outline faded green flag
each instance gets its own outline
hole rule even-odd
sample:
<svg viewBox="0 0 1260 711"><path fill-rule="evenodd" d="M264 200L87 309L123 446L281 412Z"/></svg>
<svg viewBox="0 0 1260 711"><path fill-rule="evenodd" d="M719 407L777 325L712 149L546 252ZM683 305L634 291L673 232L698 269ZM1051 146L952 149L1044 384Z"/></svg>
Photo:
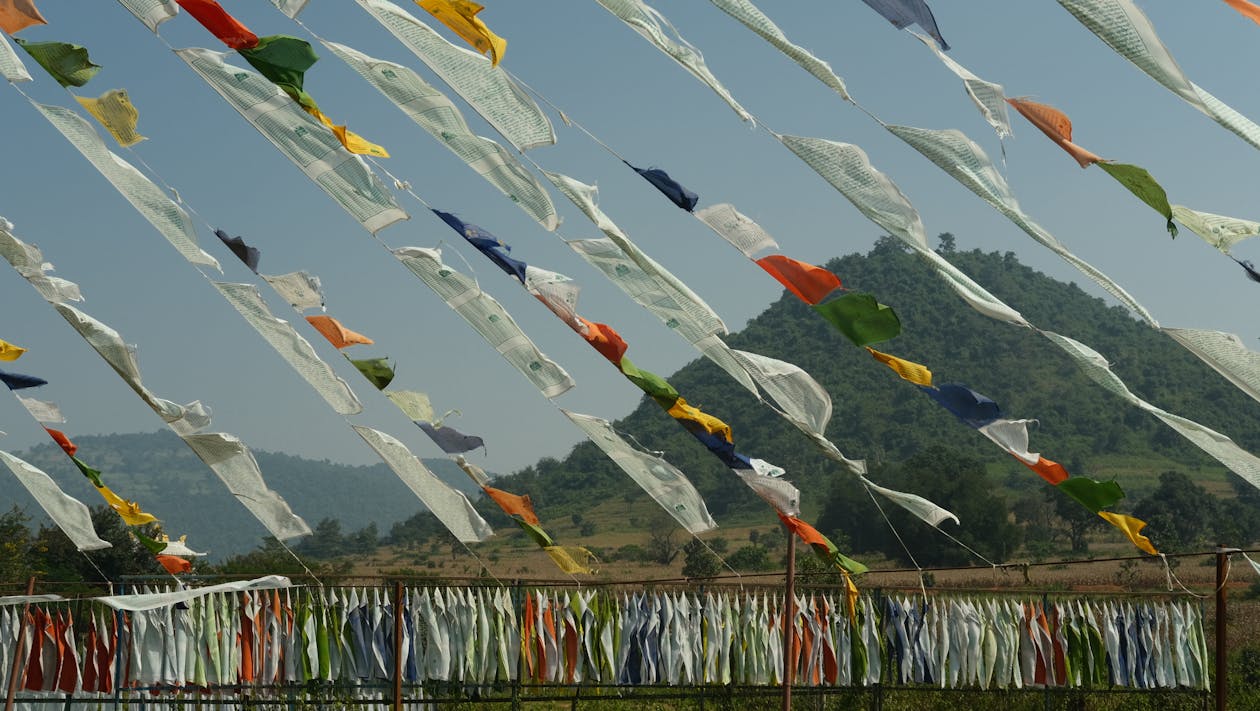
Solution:
<svg viewBox="0 0 1260 711"><path fill-rule="evenodd" d="M309 42L287 35L272 35L259 38L258 43L255 47L236 50L242 57L261 74L296 100L304 107L316 107L315 101L304 91L304 73L320 59Z"/></svg>
<svg viewBox="0 0 1260 711"><path fill-rule="evenodd" d="M1178 229L1172 220L1173 214L1166 192L1148 171L1138 166L1126 164L1101 161L1096 164L1136 196L1166 218L1166 228L1174 239L1178 234Z"/></svg>
<svg viewBox="0 0 1260 711"><path fill-rule="evenodd" d="M514 519L518 526L541 548L546 548L556 545L551 538L541 527L519 519Z"/></svg>
<svg viewBox="0 0 1260 711"><path fill-rule="evenodd" d="M663 378L651 372L638 369L629 359L623 356L619 364L622 373L632 382L664 407L669 408L679 399L679 392Z"/></svg>
<svg viewBox="0 0 1260 711"><path fill-rule="evenodd" d="M1059 483L1056 487L1090 510L1095 513L1108 508L1124 498L1124 493L1119 484L1113 481L1101 482L1084 477L1073 476Z"/></svg>
<svg viewBox="0 0 1260 711"><path fill-rule="evenodd" d="M859 293L849 293L839 298L811 306L822 316L858 346L863 346L888 340L897 336L900 332L901 326L898 317L890 307L878 303L872 295Z"/></svg>
<svg viewBox="0 0 1260 711"><path fill-rule="evenodd" d="M353 366L379 390L384 390L392 381L395 375L394 371L386 358L374 358L372 359L349 359Z"/></svg>
<svg viewBox="0 0 1260 711"><path fill-rule="evenodd" d="M132 533L141 544L152 553L156 555L162 553L168 545L168 543L150 538L141 533L137 529L133 528Z"/></svg>
<svg viewBox="0 0 1260 711"><path fill-rule="evenodd" d="M42 42L29 42L16 37L12 38L63 87L82 87L102 68L90 61L86 48L78 45L54 41Z"/></svg>
<svg viewBox="0 0 1260 711"><path fill-rule="evenodd" d="M71 456L72 461L85 477L89 479L95 487L100 488L104 486L100 478L101 472L92 468L76 457Z"/></svg>

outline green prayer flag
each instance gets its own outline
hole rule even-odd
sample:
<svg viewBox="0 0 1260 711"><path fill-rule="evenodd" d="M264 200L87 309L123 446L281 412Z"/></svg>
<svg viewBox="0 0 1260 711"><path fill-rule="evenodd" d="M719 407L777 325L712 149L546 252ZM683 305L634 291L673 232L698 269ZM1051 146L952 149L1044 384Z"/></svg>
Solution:
<svg viewBox="0 0 1260 711"><path fill-rule="evenodd" d="M379 390L384 390L392 381L395 376L394 370L389 364L386 358L375 358L371 359L350 359L351 363Z"/></svg>
<svg viewBox="0 0 1260 711"><path fill-rule="evenodd" d="M1101 482L1084 477L1073 476L1059 483L1056 487L1063 491L1069 496L1090 510L1095 513L1108 508L1124 498L1124 492L1116 481Z"/></svg>
<svg viewBox="0 0 1260 711"><path fill-rule="evenodd" d="M555 545L553 539L539 526L534 525L520 519L514 519L518 526L527 533L528 536L541 548L547 548Z"/></svg>
<svg viewBox="0 0 1260 711"><path fill-rule="evenodd" d="M162 553L168 545L168 543L155 540L144 535L137 529L133 527L132 533L143 546L155 555Z"/></svg>
<svg viewBox="0 0 1260 711"><path fill-rule="evenodd" d="M623 356L618 365L624 375L638 387L667 409L673 405L679 397L678 391L663 378L653 373L640 370L627 358Z"/></svg>
<svg viewBox="0 0 1260 711"><path fill-rule="evenodd" d="M42 42L30 42L14 37L13 39L63 87L82 87L102 68L90 61L86 48L78 45L54 41Z"/></svg>
<svg viewBox="0 0 1260 711"><path fill-rule="evenodd" d="M1139 166L1102 161L1096 164L1136 196L1166 218L1166 228L1174 239L1178 234L1178 230L1172 219L1172 209L1165 191L1149 172Z"/></svg>
<svg viewBox="0 0 1260 711"><path fill-rule="evenodd" d="M889 307L878 303L872 295L860 293L850 293L838 298L811 307L859 347L888 340L898 335L901 327L900 322L895 312Z"/></svg>
<svg viewBox="0 0 1260 711"><path fill-rule="evenodd" d="M256 47L236 50L242 57L261 74L288 94L305 107L315 107L315 101L304 91L304 73L320 59L308 41L286 35L272 35L259 38Z"/></svg>
<svg viewBox="0 0 1260 711"><path fill-rule="evenodd" d="M90 480L95 487L100 488L104 486L103 482L100 479L101 472L92 468L76 457L71 456L72 461L84 476Z"/></svg>

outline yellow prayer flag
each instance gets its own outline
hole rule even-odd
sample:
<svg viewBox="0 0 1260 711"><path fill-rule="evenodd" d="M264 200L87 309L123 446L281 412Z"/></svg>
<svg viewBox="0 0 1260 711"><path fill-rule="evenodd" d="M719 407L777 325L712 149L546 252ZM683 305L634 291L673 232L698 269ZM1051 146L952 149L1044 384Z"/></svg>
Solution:
<svg viewBox="0 0 1260 711"><path fill-rule="evenodd" d="M865 349L877 360L888 366L902 378L917 385L928 387L932 386L932 375L930 370L925 366L883 353L868 347Z"/></svg>
<svg viewBox="0 0 1260 711"><path fill-rule="evenodd" d="M1099 510L1098 515L1122 531L1136 547L1151 555L1158 555L1158 552L1148 538L1139 532L1148 525L1139 519L1130 516Z"/></svg>
<svg viewBox="0 0 1260 711"><path fill-rule="evenodd" d="M76 96L76 100L103 126L110 132L120 145L127 147L146 139L146 137L137 133L138 112L130 101L125 90L117 89L106 92L96 99Z"/></svg>
<svg viewBox="0 0 1260 711"><path fill-rule="evenodd" d="M684 398L679 397L674 404L667 412L671 416L680 421L696 423L703 427L708 433L722 436L729 443L734 441L730 426L721 420L698 409L688 404Z"/></svg>
<svg viewBox="0 0 1260 711"><path fill-rule="evenodd" d="M107 487L102 486L97 489L105 500L129 526L139 526L158 521L156 517L142 511L137 502L129 502L120 497Z"/></svg>
<svg viewBox="0 0 1260 711"><path fill-rule="evenodd" d="M26 352L26 349L9 343L0 339L0 361L16 361L20 356Z"/></svg>
<svg viewBox="0 0 1260 711"><path fill-rule="evenodd" d="M384 148L365 139L350 131L344 126L336 125L314 105L302 105L303 110L316 118L333 132L344 147L351 153L369 155L384 158L390 157L389 153Z"/></svg>
<svg viewBox="0 0 1260 711"><path fill-rule="evenodd" d="M854 583L850 574L846 571L841 571L845 586L845 599L848 618L852 624L856 624L857 620L856 615L856 606L860 596L859 591Z"/></svg>
<svg viewBox="0 0 1260 711"><path fill-rule="evenodd" d="M543 549L558 567L567 574L592 574L597 571L588 564L598 562L594 554L585 548L579 547L550 546ZM577 562L577 556L582 559L583 563Z"/></svg>
<svg viewBox="0 0 1260 711"><path fill-rule="evenodd" d="M470 0L416 0L417 4L428 12L476 49L483 54L489 53L493 66L497 66L506 50L507 41L491 31L476 15L485 8L481 5Z"/></svg>

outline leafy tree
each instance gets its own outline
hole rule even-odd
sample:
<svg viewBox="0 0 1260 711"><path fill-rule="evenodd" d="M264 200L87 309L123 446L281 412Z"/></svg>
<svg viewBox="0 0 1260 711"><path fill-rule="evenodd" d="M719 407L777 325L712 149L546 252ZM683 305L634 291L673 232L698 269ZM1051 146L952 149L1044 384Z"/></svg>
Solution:
<svg viewBox="0 0 1260 711"><path fill-rule="evenodd" d="M13 582L25 581L35 572L31 566L31 533L29 527L30 518L16 504L9 512L0 515L0 581Z"/></svg>
<svg viewBox="0 0 1260 711"><path fill-rule="evenodd" d="M938 247L937 252L944 255L953 254L956 250L956 240L952 233L945 232L938 235Z"/></svg>
<svg viewBox="0 0 1260 711"><path fill-rule="evenodd" d="M755 544L742 547L730 555L726 556L726 560L729 565L737 570L750 571L761 571L770 570L776 567L767 548Z"/></svg>
<svg viewBox="0 0 1260 711"><path fill-rule="evenodd" d="M704 578L716 576L721 572L722 566L718 557L704 545L700 539L694 538L683 547L684 563L681 573L687 578Z"/></svg>

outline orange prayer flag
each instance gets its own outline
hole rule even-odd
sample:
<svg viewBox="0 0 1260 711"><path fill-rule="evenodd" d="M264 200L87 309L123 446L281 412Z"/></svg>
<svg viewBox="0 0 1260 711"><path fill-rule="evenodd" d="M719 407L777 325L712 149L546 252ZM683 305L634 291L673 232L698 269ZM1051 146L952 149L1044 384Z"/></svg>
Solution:
<svg viewBox="0 0 1260 711"><path fill-rule="evenodd" d="M1139 519L1130 516L1099 510L1098 515L1122 531L1136 547L1151 555L1158 555L1158 552L1148 538L1140 533L1147 524Z"/></svg>
<svg viewBox="0 0 1260 711"><path fill-rule="evenodd" d="M592 322L581 317L575 316L585 328L583 336L598 352L615 365L619 365L628 347L625 342L614 329L605 324Z"/></svg>
<svg viewBox="0 0 1260 711"><path fill-rule="evenodd" d="M233 17L215 0L177 0L178 4L204 27L231 49L247 49L256 47L260 40L254 33Z"/></svg>
<svg viewBox="0 0 1260 711"><path fill-rule="evenodd" d="M1077 145L1072 142L1072 123L1064 113L1050 106L1025 99L1007 99L1008 103L1048 137L1055 142L1077 161L1081 168L1085 168L1101 160L1099 156Z"/></svg>
<svg viewBox="0 0 1260 711"><path fill-rule="evenodd" d="M1029 464L1021 459L1019 460L1044 479L1051 484L1056 485L1069 478L1069 475L1061 465L1049 459L1044 456L1040 456L1037 464Z"/></svg>
<svg viewBox="0 0 1260 711"><path fill-rule="evenodd" d="M54 440L69 456L74 457L78 449L76 445L71 442L65 434L58 430L50 428L45 428L48 433Z"/></svg>
<svg viewBox="0 0 1260 711"><path fill-rule="evenodd" d="M1246 0L1225 0L1225 2L1241 14L1260 25L1260 7Z"/></svg>
<svg viewBox="0 0 1260 711"><path fill-rule="evenodd" d="M757 260L757 264L799 298L807 303L812 305L820 303L829 293L842 286L841 281L836 275L822 268L781 255L770 255Z"/></svg>
<svg viewBox="0 0 1260 711"><path fill-rule="evenodd" d="M188 560L174 556L168 555L157 555L156 559L168 573L173 575L191 572L192 566Z"/></svg>
<svg viewBox="0 0 1260 711"><path fill-rule="evenodd" d="M29 26L47 23L34 4L32 0L0 0L0 28L8 34L12 35Z"/></svg>
<svg viewBox="0 0 1260 711"><path fill-rule="evenodd" d="M506 513L513 516L518 516L526 522L537 526L540 522L534 511L529 495L522 496L513 494L491 487L485 486L482 490Z"/></svg>
<svg viewBox="0 0 1260 711"><path fill-rule="evenodd" d="M828 549L833 547L830 541L813 527L813 526L798 518L785 516L781 513L777 515L783 523L789 530L803 541L813 546L821 546Z"/></svg>
<svg viewBox="0 0 1260 711"><path fill-rule="evenodd" d="M309 323L313 326L331 343L337 348L340 349L357 344L369 345L375 343L372 339L363 335L345 328L335 319L326 315L306 316Z"/></svg>

